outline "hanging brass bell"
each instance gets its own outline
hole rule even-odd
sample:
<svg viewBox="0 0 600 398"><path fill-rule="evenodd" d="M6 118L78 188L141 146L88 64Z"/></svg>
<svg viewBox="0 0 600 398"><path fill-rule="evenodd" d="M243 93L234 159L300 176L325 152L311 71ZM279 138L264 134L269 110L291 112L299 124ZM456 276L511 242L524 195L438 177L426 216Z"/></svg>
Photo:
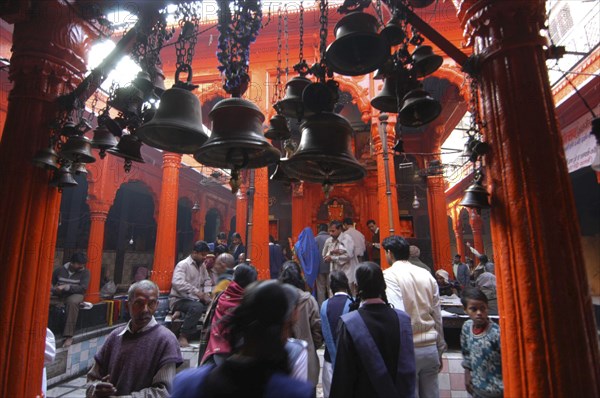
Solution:
<svg viewBox="0 0 600 398"><path fill-rule="evenodd" d="M433 98L423 89L413 89L404 96L402 108L398 115L398 120L401 125L409 127L419 127L432 121L440 115L441 111L441 104Z"/></svg>
<svg viewBox="0 0 600 398"><path fill-rule="evenodd" d="M98 125L106 127L115 137L120 137L123 133L123 129L124 127L121 122L122 119L118 118L117 120L113 119L105 113L98 116Z"/></svg>
<svg viewBox="0 0 600 398"><path fill-rule="evenodd" d="M79 131L76 124L72 121L70 120L65 122L61 129L60 134L64 136L69 137L73 135L78 135Z"/></svg>
<svg viewBox="0 0 600 398"><path fill-rule="evenodd" d="M64 158L73 162L84 163L92 163L96 161L96 160L91 151L91 141L87 137L79 135L73 135L63 144L59 154L63 158Z"/></svg>
<svg viewBox="0 0 600 398"><path fill-rule="evenodd" d="M209 114L212 133L207 142L195 152L194 157L197 161L207 166L234 169L248 168L252 169L263 167L276 162L279 158L280 152L268 142L263 134L263 128L264 116L256 105L245 99L233 97L219 101L213 108Z"/></svg>
<svg viewBox="0 0 600 398"><path fill-rule="evenodd" d="M475 178L474 183L466 189L465 194L459 205L470 208L480 209L489 208L490 206L488 199L489 194L482 184L480 178Z"/></svg>
<svg viewBox="0 0 600 398"><path fill-rule="evenodd" d="M391 18L386 25L381 31L380 34L386 41L390 47L398 45L402 43L405 37L405 34L399 22L396 18Z"/></svg>
<svg viewBox="0 0 600 398"><path fill-rule="evenodd" d="M129 134L124 134L121 138L116 146L107 150L107 152L113 155L124 159L133 161L141 163L145 163L141 155L141 147L142 143L135 135Z"/></svg>
<svg viewBox="0 0 600 398"><path fill-rule="evenodd" d="M206 141L208 137L203 128L201 105L197 96L185 89L174 87L165 91L161 97L160 106L151 120L137 129L136 134L142 142L153 147L167 151L176 153L191 154L198 150Z"/></svg>
<svg viewBox="0 0 600 398"><path fill-rule="evenodd" d="M287 161L287 159L283 158L277 164L275 170L271 176L270 175L270 180L274 181L278 181L284 183L284 184L288 184L300 182L297 178L293 178L287 175L287 173L286 173L281 165L281 163Z"/></svg>
<svg viewBox="0 0 600 398"><path fill-rule="evenodd" d="M339 99L339 83L332 79L327 81L326 83L317 82L309 84L304 90L302 96L304 107L314 113L327 112L333 112L335 104Z"/></svg>
<svg viewBox="0 0 600 398"><path fill-rule="evenodd" d="M71 167L73 172L77 175L83 174L85 175L88 173L86 168L85 163L73 163Z"/></svg>
<svg viewBox="0 0 600 398"><path fill-rule="evenodd" d="M94 130L94 134L91 143L92 147L97 149L104 150L114 147L118 144L116 137L104 126L99 126Z"/></svg>
<svg viewBox="0 0 600 398"><path fill-rule="evenodd" d="M273 140L283 140L287 139L291 137L291 133L288 127L287 122L284 116L277 114L270 119L270 124L268 129L264 134L266 138Z"/></svg>
<svg viewBox="0 0 600 398"><path fill-rule="evenodd" d="M331 70L339 74L347 76L357 76L369 73L379 68L390 56L390 47L385 39L377 34L377 19L372 15L362 12L352 12L340 19L334 29L335 39L328 47L326 51L326 61Z"/></svg>
<svg viewBox="0 0 600 398"><path fill-rule="evenodd" d="M149 72L144 71L140 71L132 82L132 85L142 92L143 97L144 101L147 101L154 96L154 91L155 87L151 80Z"/></svg>
<svg viewBox="0 0 600 398"><path fill-rule="evenodd" d="M50 186L59 188L59 190L66 187L73 187L78 185L73 176L72 171L70 167L64 164L56 171L55 171L52 179L49 183Z"/></svg>
<svg viewBox="0 0 600 398"><path fill-rule="evenodd" d="M304 89L311 83L311 80L302 76L296 76L289 80L286 84L285 96L281 100L277 101L274 107L280 115L299 120L315 113L306 109L305 110L302 97Z"/></svg>
<svg viewBox="0 0 600 398"><path fill-rule="evenodd" d="M32 160L33 164L37 167L42 168L48 170L57 170L60 166L58 163L58 155L52 147L48 147L39 150L36 154Z"/></svg>
<svg viewBox="0 0 600 398"><path fill-rule="evenodd" d="M366 170L356 159L351 151L351 142L353 130L348 120L337 114L329 112L324 112L307 118L301 125L301 139L297 151L286 161L280 163L288 176L304 181L333 184L359 180L366 176Z"/></svg>
<svg viewBox="0 0 600 398"><path fill-rule="evenodd" d="M127 115L139 115L144 100L144 96L141 90L132 85L124 87L120 87L115 90L114 97L113 99L108 101L108 105L122 112Z"/></svg>
<svg viewBox="0 0 600 398"><path fill-rule="evenodd" d="M396 92L397 80L397 76L389 76L385 78L383 87L380 93L371 100L371 106L383 112L392 113L398 113L398 100Z"/></svg>
<svg viewBox="0 0 600 398"><path fill-rule="evenodd" d="M443 61L443 57L440 56L433 53L432 47L427 45L422 45L417 47L414 51L412 55L412 63L417 77L424 77L429 75L435 72L442 65Z"/></svg>

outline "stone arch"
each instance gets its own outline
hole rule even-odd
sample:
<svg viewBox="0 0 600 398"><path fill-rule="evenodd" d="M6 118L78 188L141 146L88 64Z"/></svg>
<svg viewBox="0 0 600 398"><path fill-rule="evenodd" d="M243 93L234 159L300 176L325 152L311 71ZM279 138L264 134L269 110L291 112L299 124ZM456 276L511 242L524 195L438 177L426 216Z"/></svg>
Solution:
<svg viewBox="0 0 600 398"><path fill-rule="evenodd" d="M216 235L223 229L224 223L223 217L220 211L216 207L212 207L207 210L205 217L204 232L204 239L208 242L212 242L216 240Z"/></svg>
<svg viewBox="0 0 600 398"><path fill-rule="evenodd" d="M177 205L177 215L176 238L176 248L177 258L180 259L186 256L192 250L194 241L194 232L192 224L192 219L193 211L192 209L193 203L188 197L179 197Z"/></svg>

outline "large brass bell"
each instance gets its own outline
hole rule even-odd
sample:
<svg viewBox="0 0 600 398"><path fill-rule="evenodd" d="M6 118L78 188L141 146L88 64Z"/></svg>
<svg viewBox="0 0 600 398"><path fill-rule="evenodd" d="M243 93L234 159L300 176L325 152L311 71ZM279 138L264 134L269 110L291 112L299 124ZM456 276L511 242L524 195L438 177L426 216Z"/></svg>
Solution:
<svg viewBox="0 0 600 398"><path fill-rule="evenodd" d="M194 153L205 143L208 137L203 128L201 106L200 102L196 95L185 89L174 87L165 91L161 97L160 106L151 120L137 129L136 134L145 144L170 152L188 154Z"/></svg>
<svg viewBox="0 0 600 398"><path fill-rule="evenodd" d="M95 157L92 155L91 148L91 141L87 137L80 135L73 135L64 143L60 151L60 156L64 158L73 162L82 163L92 163L96 161Z"/></svg>
<svg viewBox="0 0 600 398"><path fill-rule="evenodd" d="M207 166L233 169L248 168L252 169L266 166L271 163L275 163L279 158L280 152L268 142L263 134L262 124L264 120L264 116L256 105L244 99L234 97L219 101L213 108L209 114L212 133L207 142L195 152L194 157L197 161Z"/></svg>
<svg viewBox="0 0 600 398"><path fill-rule="evenodd" d="M302 96L304 90L311 82L311 80L302 76L296 76L289 80L286 84L285 96L274 105L274 107L280 115L299 120L315 113L306 109L305 109Z"/></svg>
<svg viewBox="0 0 600 398"><path fill-rule="evenodd" d="M415 89L406 94L403 100L403 106L398 115L398 120L401 125L409 127L419 127L432 121L440 115L441 111L441 104L433 98L423 89Z"/></svg>
<svg viewBox="0 0 600 398"><path fill-rule="evenodd" d="M397 80L397 76L389 76L385 78L383 87L380 93L371 100L371 106L383 112L394 113L398 112L398 100L396 92Z"/></svg>
<svg viewBox="0 0 600 398"><path fill-rule="evenodd" d="M424 77L433 73L442 65L443 61L443 57L438 55L434 54L431 46L421 45L415 49L412 55L413 61L413 68L415 71L417 77Z"/></svg>
<svg viewBox="0 0 600 398"><path fill-rule="evenodd" d="M37 167L42 168L48 170L56 170L60 167L58 163L58 155L52 147L48 147L42 149L38 151L32 160L33 164Z"/></svg>
<svg viewBox="0 0 600 398"><path fill-rule="evenodd" d="M326 60L331 70L341 75L352 76L364 75L377 69L383 64L390 55L390 46L384 38L377 34L377 19L372 15L362 12L352 12L340 19L334 29L335 39L328 47L326 51Z"/></svg>
<svg viewBox="0 0 600 398"><path fill-rule="evenodd" d="M270 124L268 129L264 134L266 138L273 140L283 140L287 139L291 137L291 133L288 127L286 118L282 115L276 114L270 120Z"/></svg>
<svg viewBox="0 0 600 398"><path fill-rule="evenodd" d="M481 182L481 177L476 176L474 181L471 186L466 189L465 194L459 205L470 208L480 209L489 208L490 206L488 199L489 194L483 186Z"/></svg>
<svg viewBox="0 0 600 398"><path fill-rule="evenodd" d="M116 147L111 148L106 151L113 155L124 159L133 161L141 163L145 163L141 155L141 148L142 142L135 136L131 134L124 134L119 141Z"/></svg>
<svg viewBox="0 0 600 398"><path fill-rule="evenodd" d="M49 183L50 186L59 188L59 190L66 187L71 187L79 185L75 180L72 173L71 167L64 164L54 173L52 180Z"/></svg>
<svg viewBox="0 0 600 398"><path fill-rule="evenodd" d="M350 149L353 130L348 120L337 114L329 112L324 112L307 118L301 125L301 139L297 151L286 161L280 163L287 175L300 180L324 184L332 184L360 180L366 175L366 170L356 159Z"/></svg>

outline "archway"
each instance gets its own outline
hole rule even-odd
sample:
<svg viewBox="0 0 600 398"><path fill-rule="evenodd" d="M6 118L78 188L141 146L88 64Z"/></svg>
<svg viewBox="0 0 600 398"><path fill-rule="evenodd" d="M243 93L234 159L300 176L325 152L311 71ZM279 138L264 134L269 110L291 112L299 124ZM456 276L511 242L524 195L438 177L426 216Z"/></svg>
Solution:
<svg viewBox="0 0 600 398"><path fill-rule="evenodd" d="M194 240L194 233L191 222L192 218L192 202L187 198L179 198L178 203L176 237L176 257L178 261L187 256L192 251Z"/></svg>
<svg viewBox="0 0 600 398"><path fill-rule="evenodd" d="M460 228L462 232L463 240L463 246L462 248L464 255L463 261L466 262L468 258L473 258L474 256L467 245L467 243L474 246L473 234L472 229L469 222L469 213L466 208L462 208L459 214Z"/></svg>
<svg viewBox="0 0 600 398"><path fill-rule="evenodd" d="M144 266L151 270L156 236L156 222L154 218L155 206L150 189L142 181L124 183L117 192L114 203L109 211L106 223L104 254L107 262L106 266L116 283L130 283L136 267Z"/></svg>
<svg viewBox="0 0 600 398"><path fill-rule="evenodd" d="M72 188L65 189L62 194L61 201L58 225L55 260L56 258L60 264L67 262L74 251L81 251L86 252L88 244L90 227L90 216L89 207L86 201L88 190L88 183L85 175L80 174L73 176L79 185Z"/></svg>
<svg viewBox="0 0 600 398"><path fill-rule="evenodd" d="M204 236L204 240L207 242L213 242L216 240L216 236L220 230L221 226L221 216L219 212L216 208L212 208L207 211L205 219Z"/></svg>

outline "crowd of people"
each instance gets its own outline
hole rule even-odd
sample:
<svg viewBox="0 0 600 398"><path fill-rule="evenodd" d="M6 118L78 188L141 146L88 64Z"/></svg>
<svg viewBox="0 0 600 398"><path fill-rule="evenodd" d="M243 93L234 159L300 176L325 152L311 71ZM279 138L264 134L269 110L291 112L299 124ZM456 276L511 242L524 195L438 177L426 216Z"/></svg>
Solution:
<svg viewBox="0 0 600 398"><path fill-rule="evenodd" d="M400 236L393 235L379 241L379 230L372 219L367 224L372 234L370 242L354 227L351 218L319 225L314 244L304 242L293 251L301 254L290 260L273 249L282 265L270 266L271 280L257 282L257 270L245 258L240 237L231 244L196 242L190 255L175 266L169 298L173 316L184 321L178 336L154 319L159 291L153 282L146 280L134 283L129 290L127 303L131 318L128 324L114 330L96 356L94 365L88 374L87 397L121 396L184 397L314 397L321 373L324 397L439 397L438 375L442 368L442 355L447 348L443 331L440 296L455 294L461 297L464 310L470 319L462 327L461 340L466 389L475 397L501 397L503 389L498 325L489 319L491 296L483 287L489 285L494 265L483 255L479 255L479 264L471 270L456 257L453 263L453 279L448 271L439 270L434 274L419 258L419 250ZM200 333L201 337L199 364L175 376L176 367L182 361L180 347L189 346L189 340ZM383 270L375 257L372 252L384 253L388 268ZM319 362L317 351L323 345L325 349L323 366ZM309 269L303 262L315 260ZM217 252L222 245L227 251Z"/></svg>

